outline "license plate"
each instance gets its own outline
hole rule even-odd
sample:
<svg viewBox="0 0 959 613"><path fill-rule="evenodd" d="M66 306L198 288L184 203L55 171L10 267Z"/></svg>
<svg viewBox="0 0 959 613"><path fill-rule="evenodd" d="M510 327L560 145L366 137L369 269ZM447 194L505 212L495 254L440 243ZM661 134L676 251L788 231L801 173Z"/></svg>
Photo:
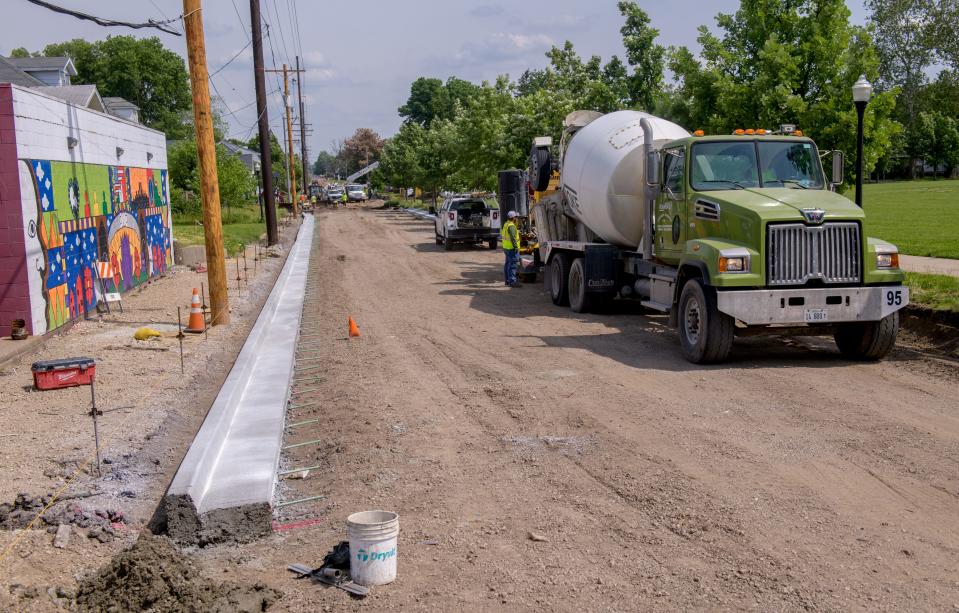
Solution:
<svg viewBox="0 0 959 613"><path fill-rule="evenodd" d="M810 323L821 322L827 321L827 309L805 309L805 321Z"/></svg>

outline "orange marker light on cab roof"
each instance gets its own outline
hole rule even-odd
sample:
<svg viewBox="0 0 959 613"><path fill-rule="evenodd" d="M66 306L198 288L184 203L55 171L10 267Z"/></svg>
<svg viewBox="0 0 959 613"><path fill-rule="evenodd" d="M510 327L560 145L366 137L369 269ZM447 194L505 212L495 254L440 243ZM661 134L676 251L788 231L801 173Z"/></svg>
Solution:
<svg viewBox="0 0 959 613"><path fill-rule="evenodd" d="M693 136L699 137L704 136L704 131L702 130L696 130L693 132Z"/></svg>
<svg viewBox="0 0 959 613"><path fill-rule="evenodd" d="M768 132L764 129L758 129L754 132L758 135L764 135Z"/></svg>
<svg viewBox="0 0 959 613"><path fill-rule="evenodd" d="M799 136L799 137L803 136L803 132L800 130L795 130L793 133L794 136Z"/></svg>
<svg viewBox="0 0 959 613"><path fill-rule="evenodd" d="M735 135L741 135L745 134L745 131L742 129L736 129L734 132Z"/></svg>
<svg viewBox="0 0 959 613"><path fill-rule="evenodd" d="M755 130L753 129L746 129L745 132L746 135L751 135L755 134Z"/></svg>

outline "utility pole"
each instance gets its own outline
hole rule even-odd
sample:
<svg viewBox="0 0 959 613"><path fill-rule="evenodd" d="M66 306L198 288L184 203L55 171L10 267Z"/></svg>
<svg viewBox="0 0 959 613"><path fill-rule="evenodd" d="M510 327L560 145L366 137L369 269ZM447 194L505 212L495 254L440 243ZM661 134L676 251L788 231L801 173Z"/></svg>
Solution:
<svg viewBox="0 0 959 613"><path fill-rule="evenodd" d="M260 0L250 0L250 5L255 85L258 117L258 128L261 162L262 195L261 206L265 208L265 213L267 233L267 243L271 246L279 243L273 184L273 178L271 152L271 143L265 86L260 7ZM261 208L261 222L264 216Z"/></svg>
<svg viewBox="0 0 959 613"><path fill-rule="evenodd" d="M297 86L300 130L302 175L304 186L304 192L306 192L308 182L308 178L307 167L308 169L305 123L305 116L302 95L302 74L300 70L300 58L296 55Z"/></svg>
<svg viewBox="0 0 959 613"><path fill-rule="evenodd" d="M200 187L204 224L204 232L211 305L211 325L226 325L230 321L220 207L220 199L217 175L216 153L211 111L201 4L201 0L183 0L183 10L188 56L200 176Z"/></svg>
<svg viewBox="0 0 959 613"><path fill-rule="evenodd" d="M294 214L297 210L295 168L295 161L293 145L292 122L292 100L290 96L289 85L289 74L291 71L287 64L283 64L282 70L267 70L264 72L282 72L284 81L284 102L286 111L288 166L290 181L290 194ZM299 77L301 70L298 68L292 71Z"/></svg>
<svg viewBox="0 0 959 613"><path fill-rule="evenodd" d="M292 120L292 102L289 90L289 78L288 67L285 63L283 66L284 80L284 101L286 109L286 115L288 146L289 170L291 185L290 196L292 204L292 212L295 214L297 210L297 190L295 174L295 161L293 145Z"/></svg>

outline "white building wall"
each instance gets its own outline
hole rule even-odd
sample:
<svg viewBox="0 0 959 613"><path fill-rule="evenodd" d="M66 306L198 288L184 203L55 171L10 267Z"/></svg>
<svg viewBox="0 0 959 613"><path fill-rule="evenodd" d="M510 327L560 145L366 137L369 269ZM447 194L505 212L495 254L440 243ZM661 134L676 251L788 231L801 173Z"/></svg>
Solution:
<svg viewBox="0 0 959 613"><path fill-rule="evenodd" d="M69 104L62 100L39 93L30 89L13 86L13 97L17 150L19 159L39 159L55 161L69 161L88 164L114 165L158 169L167 169L166 139L164 133L103 113ZM78 142L74 149L68 147L68 137L76 138ZM125 150L118 159L116 152L117 146ZM152 153L152 159L148 159L147 153Z"/></svg>

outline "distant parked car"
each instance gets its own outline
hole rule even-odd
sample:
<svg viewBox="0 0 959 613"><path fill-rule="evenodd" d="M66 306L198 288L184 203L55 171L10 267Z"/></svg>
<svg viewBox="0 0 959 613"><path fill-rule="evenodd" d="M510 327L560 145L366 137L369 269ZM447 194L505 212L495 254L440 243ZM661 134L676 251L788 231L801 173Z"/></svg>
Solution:
<svg viewBox="0 0 959 613"><path fill-rule="evenodd" d="M348 200L352 202L366 201L368 198L366 192L366 186L361 184L348 184L346 188Z"/></svg>
<svg viewBox="0 0 959 613"><path fill-rule="evenodd" d="M340 202L343 194L343 190L341 186L333 184L328 186L325 191L325 201L329 203L336 203Z"/></svg>

